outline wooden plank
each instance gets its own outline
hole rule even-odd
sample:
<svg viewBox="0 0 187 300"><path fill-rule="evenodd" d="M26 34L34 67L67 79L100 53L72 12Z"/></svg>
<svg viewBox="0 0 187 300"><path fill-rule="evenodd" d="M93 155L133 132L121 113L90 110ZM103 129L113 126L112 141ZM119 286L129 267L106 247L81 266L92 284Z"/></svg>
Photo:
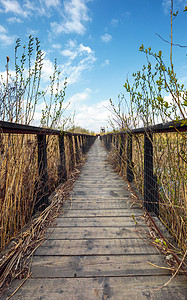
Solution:
<svg viewBox="0 0 187 300"><path fill-rule="evenodd" d="M110 202L89 201L78 201L68 201L70 202L66 202L63 207L64 207L65 210L67 207L71 207L73 209L99 209L97 210L104 209L120 209L118 208L124 209L128 209L130 205L128 203L124 202L120 201L122 202L117 201L119 202L114 201ZM132 205L132 202L131 203Z"/></svg>
<svg viewBox="0 0 187 300"><path fill-rule="evenodd" d="M134 215L135 216L142 216L143 213L142 210L138 210L120 209L117 210L107 209L100 210L96 209L88 210L84 209L80 210L70 209L64 209L61 215L59 216L68 218L71 217L86 217L88 218L97 216L102 217L115 217L119 216L124 217L128 217L132 216L133 213Z"/></svg>
<svg viewBox="0 0 187 300"><path fill-rule="evenodd" d="M109 190L103 190L98 193L98 190L83 190L85 191L80 190L78 191L77 189L76 193L74 190L73 197L77 197L81 196L81 198L91 198L100 196L108 198L112 196L114 198L129 198L129 194L128 194L124 191L119 191L121 190L115 191L111 190L107 189Z"/></svg>
<svg viewBox="0 0 187 300"><path fill-rule="evenodd" d="M36 250L35 255L73 255L120 255L124 254L128 255L139 254L143 255L152 254L158 254L157 250L153 247L152 247L141 239L134 238L136 239L93 239L71 240L47 240Z"/></svg>
<svg viewBox="0 0 187 300"><path fill-rule="evenodd" d="M76 191L78 191L84 189L84 191L95 190L97 190L97 193L99 189L102 189L102 191L109 191L113 190L117 192L119 192L119 190L120 190L128 195L129 192L126 190L123 184L118 184L118 185L110 183L109 181L108 184L97 184L99 183L95 184L90 184L92 183L87 184L83 184L77 183L77 185L75 185Z"/></svg>
<svg viewBox="0 0 187 300"><path fill-rule="evenodd" d="M80 228L74 227L70 228L66 227L63 227L49 228L47 232L46 231L46 236L50 239L56 240L63 239L67 239L71 240L78 239L106 239L111 238L109 239L128 238L138 238L137 233L135 229L131 227L125 227L119 228L115 227L78 227Z"/></svg>
<svg viewBox="0 0 187 300"><path fill-rule="evenodd" d="M37 300L41 299L49 300L53 299L58 300L110 300L124 300L128 299L139 300L162 300L160 299L169 300L186 300L187 290L187 285L186 278L181 276L176 278L172 282L171 284L164 288L161 288L163 284L167 282L170 278L170 276L140 276L136 277L111 277L89 278L67 278L69 279L62 278L30 279L26 281L12 298L14 300L23 300L27 299ZM20 285L21 281L16 280L9 291L1 298L4 300ZM156 291L153 289L159 289Z"/></svg>
<svg viewBox="0 0 187 300"><path fill-rule="evenodd" d="M88 179L83 182L83 180L80 180L80 182L75 182L74 186L76 189L79 185L80 186L83 188L88 185L90 186L91 185L95 187L98 185L103 189L105 185L110 185L110 187L116 189L121 187L122 183L115 179L116 180L111 180L107 179L109 180L104 179L106 180L99 179L95 181L94 179L93 183L87 178ZM125 185L123 189L126 190ZM110 184L111 182L111 186Z"/></svg>
<svg viewBox="0 0 187 300"><path fill-rule="evenodd" d="M88 227L94 226L92 227L101 226L107 227L114 226L119 227L132 226L134 225L135 227L135 222L132 217L100 217L96 216L98 217L82 218L77 218L73 217L67 218L59 217L56 219L57 227L64 227L62 226L69 227L67 226L72 227L76 226L79 227L85 227L90 226ZM145 225L145 224L141 217L137 216L136 219L139 225Z"/></svg>
<svg viewBox="0 0 187 300"><path fill-rule="evenodd" d="M121 203L126 204L126 199L128 202L129 198L129 197L124 198L122 197L110 197L110 198L103 196L105 197L97 197L94 195L88 197L84 197L83 195L83 198L80 194L80 196L72 197L68 200L67 201L75 202L98 203L102 203L102 202L106 204L109 203Z"/></svg>
<svg viewBox="0 0 187 300"><path fill-rule="evenodd" d="M169 270L161 268L156 268L147 262L157 265L161 267L165 267L165 263L163 257L155 255L136 255L130 256L124 255L114 256L110 255L110 256L53 256L40 256L34 257L31 270L32 274L35 278L46 278L44 277L53 278L79 277L106 277L135 276L139 276L143 274L146 276L161 275L161 276L170 274Z"/></svg>

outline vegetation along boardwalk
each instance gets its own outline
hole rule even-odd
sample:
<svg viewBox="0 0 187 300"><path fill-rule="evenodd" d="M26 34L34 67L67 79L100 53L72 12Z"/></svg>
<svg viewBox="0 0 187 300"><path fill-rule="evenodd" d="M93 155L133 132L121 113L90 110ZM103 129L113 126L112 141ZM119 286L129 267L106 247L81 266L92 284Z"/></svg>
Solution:
<svg viewBox="0 0 187 300"><path fill-rule="evenodd" d="M107 152L97 139L88 154L87 160L75 185L70 198L65 204L61 215L57 218L53 227L49 228L50 236L35 252L32 265L32 275L15 294L11 299L46 299L83 300L100 299L104 300L111 299L115 300L134 299L171 299L184 299L187 292L186 279L181 275L176 276L169 285L159 288L170 279L171 275L169 270L153 266L167 267L163 257L154 247L144 241L136 232L136 225L132 217L132 213L143 228L147 229L142 217L144 212L142 208L133 206L127 184L117 175L107 161ZM9 295L20 285L20 281L15 281L6 295L4 299Z"/></svg>

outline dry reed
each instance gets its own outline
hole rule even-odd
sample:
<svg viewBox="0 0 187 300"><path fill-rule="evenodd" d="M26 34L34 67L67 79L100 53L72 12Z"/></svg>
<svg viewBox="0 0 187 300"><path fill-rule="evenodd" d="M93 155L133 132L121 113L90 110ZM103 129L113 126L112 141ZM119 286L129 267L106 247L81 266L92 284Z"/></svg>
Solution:
<svg viewBox="0 0 187 300"><path fill-rule="evenodd" d="M187 217L187 171L186 173L187 168L186 147L187 140L185 134L182 135L176 132L174 133L153 134L153 146L154 152L153 156L154 164L154 173L157 177L157 181L159 196L159 218L174 238L182 252L185 253L186 249L187 225L186 227ZM142 134L135 134L132 140L133 158L132 156L133 166L134 182L138 190L143 196L144 190L144 139ZM116 149L116 143L113 139L111 155L111 158L115 166L121 175L126 179L127 167L126 137L123 141L123 151L121 157L119 157L120 139Z"/></svg>

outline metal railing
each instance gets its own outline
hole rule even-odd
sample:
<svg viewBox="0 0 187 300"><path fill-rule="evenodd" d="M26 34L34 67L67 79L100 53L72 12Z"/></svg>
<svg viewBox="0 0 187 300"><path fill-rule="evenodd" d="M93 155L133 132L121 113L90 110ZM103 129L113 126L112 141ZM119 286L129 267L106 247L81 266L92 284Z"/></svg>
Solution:
<svg viewBox="0 0 187 300"><path fill-rule="evenodd" d="M95 136L86 134L82 134L74 133L58 130L51 129L25 125L10 122L0 121L0 135L5 134L20 134L35 135L37 136L38 154L38 172L40 184L40 191L37 198L35 205L34 210L43 209L49 204L48 199L49 195L48 188L48 165L46 136L54 135L58 136L59 149L60 163L58 170L59 183L64 182L67 178L66 160L65 147L65 136L68 140L70 151L70 155L69 162L71 171L80 159L82 155L86 153L95 140ZM72 142L74 137L74 143Z"/></svg>
<svg viewBox="0 0 187 300"><path fill-rule="evenodd" d="M115 157L118 168L121 174L125 176L128 182L134 181L143 197L143 205L149 212L153 212L162 219L163 222L177 239L179 243L185 244L186 237L186 213L187 209L186 190L186 185L187 173L186 175L187 162L186 155L187 137L185 133L187 130L187 125L180 122L175 123L169 122L170 123L160 124L147 128L138 128L124 132L104 134L101 138L107 150L111 151Z"/></svg>

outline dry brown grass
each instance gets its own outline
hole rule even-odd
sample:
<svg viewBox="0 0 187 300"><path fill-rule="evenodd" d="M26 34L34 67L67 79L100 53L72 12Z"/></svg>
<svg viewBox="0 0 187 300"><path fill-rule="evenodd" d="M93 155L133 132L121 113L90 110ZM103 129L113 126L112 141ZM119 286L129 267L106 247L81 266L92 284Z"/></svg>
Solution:
<svg viewBox="0 0 187 300"><path fill-rule="evenodd" d="M187 204L187 166L186 147L187 141L185 133L182 135L176 132L174 133L170 133L154 134L153 142L154 156L154 173L157 177L159 196L159 218L166 227L177 243L183 253L185 253L187 248ZM142 134L133 135L132 145L133 153L132 159L133 163L134 182L139 192L143 195L144 189L144 138ZM119 145L117 149L114 139L113 141L111 154L111 158L115 166L121 175L126 178L127 159L126 142L124 142L124 150L121 159L119 157ZM122 164L118 163L122 160Z"/></svg>
<svg viewBox="0 0 187 300"><path fill-rule="evenodd" d="M0 162L1 166L0 171L0 209L1 213L0 218L0 250L2 251L7 244L15 237L20 229L32 218L37 192L36 188L39 181L38 169L37 142L36 135L1 134L0 153L1 153ZM48 181L49 193L53 192L59 182L59 169L60 161L58 136L52 135L47 137L47 153ZM70 178L72 170L76 165L75 144L74 137L70 138L66 135L65 141L66 169L68 178Z"/></svg>
<svg viewBox="0 0 187 300"><path fill-rule="evenodd" d="M62 206L65 201L68 197L69 193L72 189L75 181L79 175L81 166L81 162L71 174L66 182L62 185L57 188L54 194L51 198L51 203L44 211L32 218L32 219L26 226L22 228L21 232L14 238L8 248L2 253L0 261L0 293L4 291L7 287L11 283L13 279L18 278L27 278L31 275L30 272L30 266L32 262L32 256L34 252L41 244L47 237L46 230L53 221L62 211ZM82 163L85 162L83 158Z"/></svg>
<svg viewBox="0 0 187 300"><path fill-rule="evenodd" d="M33 194L34 196L35 183L38 179L37 168L37 157L36 153L37 149L37 145L34 136L5 134L1 136L1 153L0 186L0 207L1 211L0 220L1 227L0 236L1 249L3 249L8 242L15 236L20 229L29 220L32 215L34 203Z"/></svg>

